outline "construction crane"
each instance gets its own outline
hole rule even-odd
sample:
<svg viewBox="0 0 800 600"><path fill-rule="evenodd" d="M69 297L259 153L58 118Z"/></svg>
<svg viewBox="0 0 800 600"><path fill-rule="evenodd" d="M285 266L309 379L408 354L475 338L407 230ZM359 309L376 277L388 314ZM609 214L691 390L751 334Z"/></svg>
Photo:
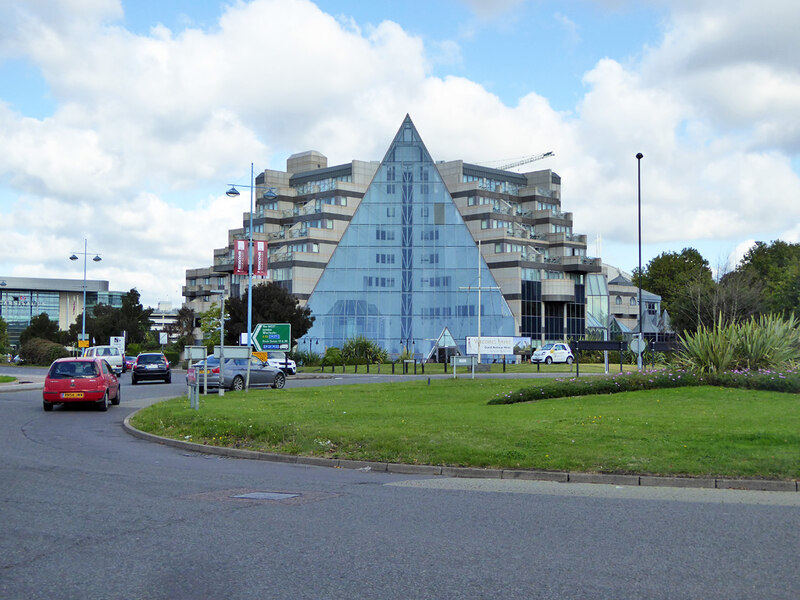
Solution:
<svg viewBox="0 0 800 600"><path fill-rule="evenodd" d="M540 160L546 158L555 156L554 152L550 151L544 153L535 155L507 164L497 167L501 170L506 170Z"/></svg>

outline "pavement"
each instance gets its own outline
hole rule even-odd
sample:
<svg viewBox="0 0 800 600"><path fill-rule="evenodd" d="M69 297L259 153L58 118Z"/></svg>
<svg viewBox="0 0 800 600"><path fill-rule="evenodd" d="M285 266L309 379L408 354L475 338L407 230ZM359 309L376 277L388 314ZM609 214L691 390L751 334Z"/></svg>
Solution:
<svg viewBox="0 0 800 600"><path fill-rule="evenodd" d="M45 376L43 375L33 375L31 376L19 376L16 381L5 383L0 383L0 393L21 391L42 389L44 384Z"/></svg>

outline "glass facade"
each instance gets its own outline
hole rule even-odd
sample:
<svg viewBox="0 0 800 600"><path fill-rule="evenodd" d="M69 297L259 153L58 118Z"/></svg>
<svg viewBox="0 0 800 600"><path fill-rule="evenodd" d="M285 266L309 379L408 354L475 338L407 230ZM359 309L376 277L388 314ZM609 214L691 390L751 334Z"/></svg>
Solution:
<svg viewBox="0 0 800 600"><path fill-rule="evenodd" d="M11 290L0 292L0 315L8 324L28 326L32 318L46 312L51 321L59 322L59 293L47 291L28 291Z"/></svg>
<svg viewBox="0 0 800 600"><path fill-rule="evenodd" d="M316 319L306 337L320 340L326 346L341 346L347 340L361 335L392 353L400 353L406 348L418 355L427 356L446 326L464 351L465 337L478 335L480 310L480 333L485 336L515 336L515 324L513 316L411 120L407 116L309 299L308 305Z"/></svg>

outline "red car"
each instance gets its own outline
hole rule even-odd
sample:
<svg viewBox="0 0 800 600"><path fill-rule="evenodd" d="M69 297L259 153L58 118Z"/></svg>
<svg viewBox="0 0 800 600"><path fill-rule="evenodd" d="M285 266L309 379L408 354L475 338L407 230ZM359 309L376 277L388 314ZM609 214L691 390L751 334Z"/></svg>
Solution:
<svg viewBox="0 0 800 600"><path fill-rule="evenodd" d="M45 380L43 392L43 410L51 411L54 405L70 402L95 402L98 409L102 411L107 411L109 404L118 405L121 399L119 382L111 367L107 361L96 357L60 358L52 363Z"/></svg>

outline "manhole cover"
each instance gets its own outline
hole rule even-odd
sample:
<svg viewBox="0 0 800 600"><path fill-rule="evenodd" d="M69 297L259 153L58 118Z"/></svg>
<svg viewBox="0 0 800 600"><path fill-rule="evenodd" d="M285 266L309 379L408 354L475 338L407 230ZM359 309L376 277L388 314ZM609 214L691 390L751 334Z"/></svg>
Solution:
<svg viewBox="0 0 800 600"><path fill-rule="evenodd" d="M299 505L334 498L342 495L337 493L315 492L311 491L297 492L268 492L244 488L234 488L207 492L185 496L190 499L208 501L208 500L235 503L264 504L279 504L289 506Z"/></svg>
<svg viewBox="0 0 800 600"><path fill-rule="evenodd" d="M231 496L237 499L260 500L285 500L299 497L300 494L269 492L252 492L248 493Z"/></svg>

